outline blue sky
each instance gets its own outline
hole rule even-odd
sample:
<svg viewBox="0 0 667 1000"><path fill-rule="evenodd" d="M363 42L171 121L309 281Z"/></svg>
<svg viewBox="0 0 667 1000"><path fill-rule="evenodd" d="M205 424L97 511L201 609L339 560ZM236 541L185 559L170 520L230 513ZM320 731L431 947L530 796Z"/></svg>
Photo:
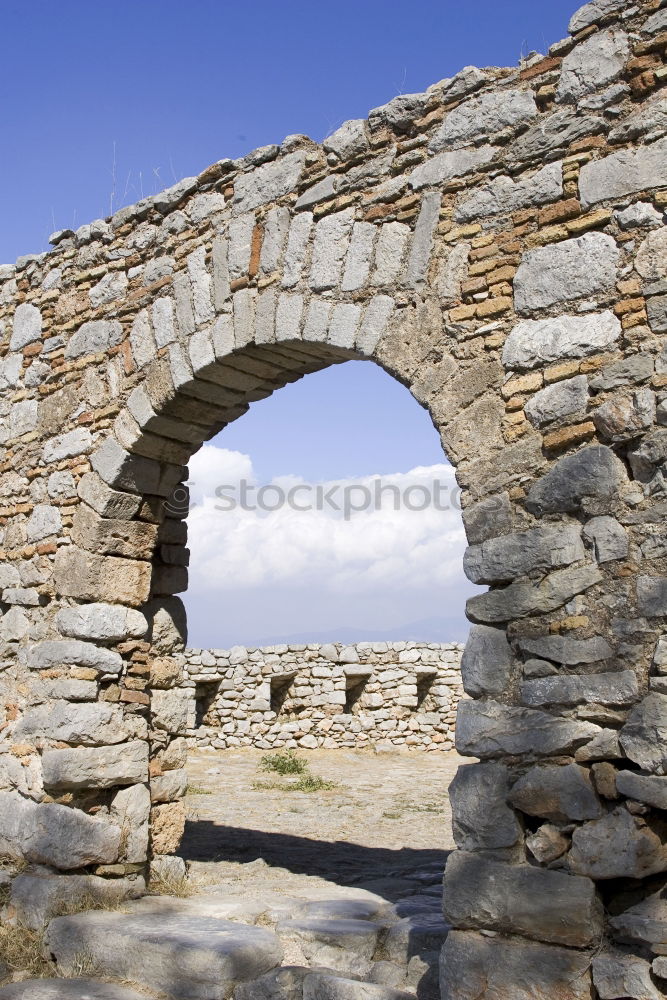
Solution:
<svg viewBox="0 0 667 1000"><path fill-rule="evenodd" d="M579 5L571 0L468 0L413 0L409 5L388 0L341 0L335 6L295 0L258 0L252 5L212 0L3 0L0 45L0 111L4 146L0 162L0 264L45 248L53 229L75 227L161 189L223 157L235 157L294 132L320 140L348 119L361 117L398 94L418 91L468 65L512 65L531 50L543 51L566 34L568 19ZM188 605L192 644L226 645L293 634L345 628L379 632L422 619L442 619L456 640L465 636L464 599L472 590L459 567L464 544L459 514L363 512L346 524L327 514L222 512L215 510L214 486L246 478L255 483L365 482L376 473L402 485L425 482L436 475L453 484L430 420L405 389L370 363L350 363L310 376L259 403L195 457L191 469L196 506L190 519L193 557Z"/></svg>

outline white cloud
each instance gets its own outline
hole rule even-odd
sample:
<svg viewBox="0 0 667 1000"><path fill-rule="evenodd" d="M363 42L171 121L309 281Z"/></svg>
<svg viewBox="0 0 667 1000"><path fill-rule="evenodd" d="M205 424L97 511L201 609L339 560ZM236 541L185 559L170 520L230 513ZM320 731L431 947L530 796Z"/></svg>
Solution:
<svg viewBox="0 0 667 1000"><path fill-rule="evenodd" d="M242 480L257 486L249 456L206 445L194 456L190 466L191 494L197 505L188 517L191 558L191 589L219 593L270 587L285 588L324 587L333 595L396 593L411 589L451 588L460 577L465 540L459 509L437 510L431 505L424 510L394 509L392 501L386 499L381 509L368 509L344 519L343 512L329 509L298 511L286 506L272 512L242 509L222 510L214 492L219 485L239 485ZM431 491L434 479L443 483L443 499L449 501L456 486L452 467L442 464L382 477L382 484L404 490L415 487L408 496L414 506L423 503L424 489ZM271 483L285 492L295 486L306 487L297 494L298 503L316 502L316 486L294 476L282 476ZM362 495L360 487L373 491L373 476L319 485L326 491L337 487L333 498L342 504L345 488L354 487L356 500ZM275 489L264 496L273 503Z"/></svg>

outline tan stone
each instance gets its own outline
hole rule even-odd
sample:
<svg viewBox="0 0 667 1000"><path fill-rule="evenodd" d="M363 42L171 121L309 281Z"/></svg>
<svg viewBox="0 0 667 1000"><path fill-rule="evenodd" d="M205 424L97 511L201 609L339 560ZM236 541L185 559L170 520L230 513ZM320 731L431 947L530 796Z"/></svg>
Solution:
<svg viewBox="0 0 667 1000"><path fill-rule="evenodd" d="M185 807L181 801L157 805L152 808L150 816L151 840L152 851L154 855L166 855L175 853L179 846L185 827Z"/></svg>
<svg viewBox="0 0 667 1000"><path fill-rule="evenodd" d="M60 595L91 601L106 601L138 607L148 599L152 569L150 562L94 554L72 545L58 549L54 567L54 581L56 590Z"/></svg>

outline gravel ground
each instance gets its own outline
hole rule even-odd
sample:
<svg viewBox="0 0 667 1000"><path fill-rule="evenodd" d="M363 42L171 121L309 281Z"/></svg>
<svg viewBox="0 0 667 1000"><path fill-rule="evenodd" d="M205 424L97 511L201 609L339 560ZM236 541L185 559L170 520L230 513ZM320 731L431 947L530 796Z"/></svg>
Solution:
<svg viewBox="0 0 667 1000"><path fill-rule="evenodd" d="M236 751L192 751L188 764L190 788L186 801L188 819L182 854L190 862L192 875L199 886L225 885L236 892L272 889L291 895L310 894L319 887L360 885L443 865L449 851L454 847L447 790L459 764L466 762L454 752L445 753L315 750L302 753L311 773L336 784L333 788L308 793L288 789L297 779L264 772L259 767L263 751L244 749Z"/></svg>

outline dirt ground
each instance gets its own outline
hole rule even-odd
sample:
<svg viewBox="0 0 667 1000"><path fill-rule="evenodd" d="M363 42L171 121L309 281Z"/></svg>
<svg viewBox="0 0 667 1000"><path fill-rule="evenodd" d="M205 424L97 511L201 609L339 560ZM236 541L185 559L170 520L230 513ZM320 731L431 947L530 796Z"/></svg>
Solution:
<svg viewBox="0 0 667 1000"><path fill-rule="evenodd" d="M188 817L182 855L190 863L192 876L201 886L224 885L238 892L270 888L295 896L320 884L358 885L443 866L453 845L448 787L459 765L466 762L454 752L399 751L395 752L316 750L302 752L311 773L336 784L332 789L307 792L288 790L297 778L283 778L259 769L262 750L192 751L188 762L189 790L186 802ZM258 787L260 783L280 787Z"/></svg>

